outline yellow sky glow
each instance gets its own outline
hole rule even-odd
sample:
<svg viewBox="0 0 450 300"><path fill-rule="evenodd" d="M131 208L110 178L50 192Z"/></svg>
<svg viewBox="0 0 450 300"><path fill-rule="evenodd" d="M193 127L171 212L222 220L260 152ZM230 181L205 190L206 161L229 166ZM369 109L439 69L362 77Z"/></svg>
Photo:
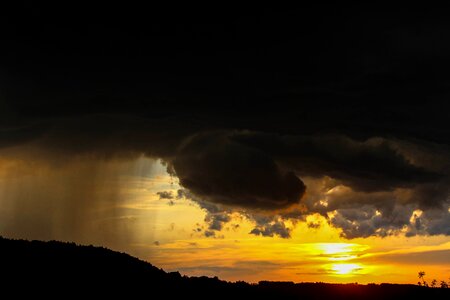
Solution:
<svg viewBox="0 0 450 300"><path fill-rule="evenodd" d="M114 201L102 201L94 205L86 206L86 211L79 212L83 219L82 233L69 235L62 229L52 231L42 239L72 240L79 243L100 245L127 252L168 271L179 271L183 274L199 276L203 275L214 276L227 280L243 280L254 282L261 280L287 280L297 282L307 281L377 283L384 282L417 283L417 272L424 270L431 279L447 280L450 273L450 237L440 236L417 236L408 238L400 236L360 238L349 240L342 238L339 230L329 225L324 217L317 215L309 215L304 222L293 223L288 220L285 225L292 229L291 238L265 237L249 234L255 224L239 213L234 213L231 220L215 238L207 237L195 228L205 229L205 212L195 203L187 199L174 200L172 205L166 200L159 199L155 192L162 191L172 191L175 195L179 185L167 174L164 165L148 159L142 158L130 166L118 165L109 165L102 172L106 174L119 170L125 175L110 180L119 183L118 195ZM13 215L18 204L10 201L7 193L11 187L11 182L0 176L0 213L4 216ZM12 231L5 221L0 221L0 234L10 237L23 238L43 238L38 234L26 236L23 232ZM67 208L58 206L56 201L38 204L44 218L48 216L48 211L60 211ZM96 192L101 198L110 190L110 182L104 182ZM25 180L33 180L33 184L42 190L46 189L46 184L29 175ZM33 166L40 178L49 178L50 171ZM62 217L53 217L51 228L61 228ZM74 173L81 167L74 164L69 172ZM23 201L29 201L33 195L21 195ZM21 205L22 213L26 214L27 202ZM311 228L307 223L320 224ZM58 195L65 193L61 188ZM62 177L57 173L54 178ZM33 210L33 216L39 215Z"/></svg>

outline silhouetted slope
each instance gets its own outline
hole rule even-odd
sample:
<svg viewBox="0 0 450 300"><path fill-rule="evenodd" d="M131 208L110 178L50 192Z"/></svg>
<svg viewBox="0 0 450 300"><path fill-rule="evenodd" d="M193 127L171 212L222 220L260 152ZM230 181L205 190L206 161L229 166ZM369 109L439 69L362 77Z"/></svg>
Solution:
<svg viewBox="0 0 450 300"><path fill-rule="evenodd" d="M2 286L6 287L18 284L24 288L14 290L18 296L38 294L57 297L66 294L84 296L93 293L100 296L133 295L146 295L151 298L157 294L162 293L166 297L191 294L225 291L230 291L241 287L216 279L203 277L197 278L182 277L179 273L167 273L147 263L127 254L115 252L105 248L89 246L79 246L73 243L12 240L0 237L0 264L2 276ZM246 289L251 285L245 284ZM60 294L61 290L64 294Z"/></svg>
<svg viewBox="0 0 450 300"><path fill-rule="evenodd" d="M145 262L126 254L112 251L104 248L89 246L78 246L73 243L31 241L5 239L0 237L0 250L1 284L3 293L7 294L13 291L15 298L26 296L44 296L48 298L62 298L76 296L87 298L94 296L108 297L117 296L147 298L172 298L187 297L215 299L229 297L239 298L288 299L294 298L299 299L413 299L419 297L433 297L433 299L449 299L450 289L426 288L410 285L394 285L390 284L374 285L307 283L296 284L289 282L261 282L256 285L243 282L229 283L215 278L182 276L178 273L167 273Z"/></svg>

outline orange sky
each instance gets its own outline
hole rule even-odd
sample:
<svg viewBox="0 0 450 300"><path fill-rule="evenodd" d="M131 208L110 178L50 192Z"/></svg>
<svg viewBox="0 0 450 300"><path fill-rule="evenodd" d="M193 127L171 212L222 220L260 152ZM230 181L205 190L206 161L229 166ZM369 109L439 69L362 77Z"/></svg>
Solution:
<svg viewBox="0 0 450 300"><path fill-rule="evenodd" d="M175 193L179 187L176 178L171 178L160 163L145 158L132 162L102 162L100 167L93 167L73 161L63 168L45 167L39 164L31 166L18 162L2 161L0 175L0 215L0 234L7 237L37 239L53 239L75 241L79 243L101 245L132 254L168 271L179 271L183 274L215 276L227 280L242 280L254 282L261 280L273 280L377 283L381 282L418 283L417 272L424 270L427 274L425 279L449 280L450 272L450 237L440 236L417 236L407 238L402 234L383 238L377 237L350 239L341 239L339 230L328 225L325 219L318 215L307 216L307 222L285 222L286 227L293 228L290 239L257 236L249 234L253 227L253 222L240 213L233 213L232 218L215 237L207 237L195 228L205 228L205 211L194 202L187 199L176 200L173 205L155 194L159 191L171 191ZM85 174L95 174L97 181L85 180ZM71 184L70 189L64 184L68 173ZM315 228L306 225L310 222L321 225ZM35 192L31 193L23 188L32 186ZM15 175L11 176L11 165L14 165ZM96 191L85 194L90 188ZM38 197L39 192L46 197Z"/></svg>

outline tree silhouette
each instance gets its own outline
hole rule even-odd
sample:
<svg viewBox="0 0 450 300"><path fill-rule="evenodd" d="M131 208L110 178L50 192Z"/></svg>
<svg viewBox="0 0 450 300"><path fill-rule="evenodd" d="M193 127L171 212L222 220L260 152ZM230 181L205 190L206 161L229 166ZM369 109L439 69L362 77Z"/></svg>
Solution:
<svg viewBox="0 0 450 300"><path fill-rule="evenodd" d="M434 279L431 281L431 285L429 285L433 288L435 288L437 285L437 281L438 280Z"/></svg>
<svg viewBox="0 0 450 300"><path fill-rule="evenodd" d="M424 276L427 274L423 271L419 271L418 274L419 279L423 280L422 281L423 286L428 286L427 282L424 280Z"/></svg>
<svg viewBox="0 0 450 300"><path fill-rule="evenodd" d="M442 280L440 283L440 287L443 288L449 288L449 285L447 284L448 283Z"/></svg>

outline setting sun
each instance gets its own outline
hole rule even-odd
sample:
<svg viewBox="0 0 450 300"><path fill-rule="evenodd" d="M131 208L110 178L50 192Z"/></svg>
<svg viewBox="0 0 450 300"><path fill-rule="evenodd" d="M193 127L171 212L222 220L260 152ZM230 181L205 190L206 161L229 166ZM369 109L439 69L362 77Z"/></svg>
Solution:
<svg viewBox="0 0 450 300"><path fill-rule="evenodd" d="M329 255L348 254L366 250L369 246L352 243L316 243L315 245L317 249L321 251L325 254Z"/></svg>
<svg viewBox="0 0 450 300"><path fill-rule="evenodd" d="M352 243L315 243L308 245L311 247L311 251L315 253L329 261L345 261L357 258L358 256L357 254L369 248L369 246L365 245L358 244Z"/></svg>
<svg viewBox="0 0 450 300"><path fill-rule="evenodd" d="M359 264L351 264L344 263L340 264L335 264L331 265L331 269L335 274L340 275L351 275L361 270L362 270L362 266Z"/></svg>

